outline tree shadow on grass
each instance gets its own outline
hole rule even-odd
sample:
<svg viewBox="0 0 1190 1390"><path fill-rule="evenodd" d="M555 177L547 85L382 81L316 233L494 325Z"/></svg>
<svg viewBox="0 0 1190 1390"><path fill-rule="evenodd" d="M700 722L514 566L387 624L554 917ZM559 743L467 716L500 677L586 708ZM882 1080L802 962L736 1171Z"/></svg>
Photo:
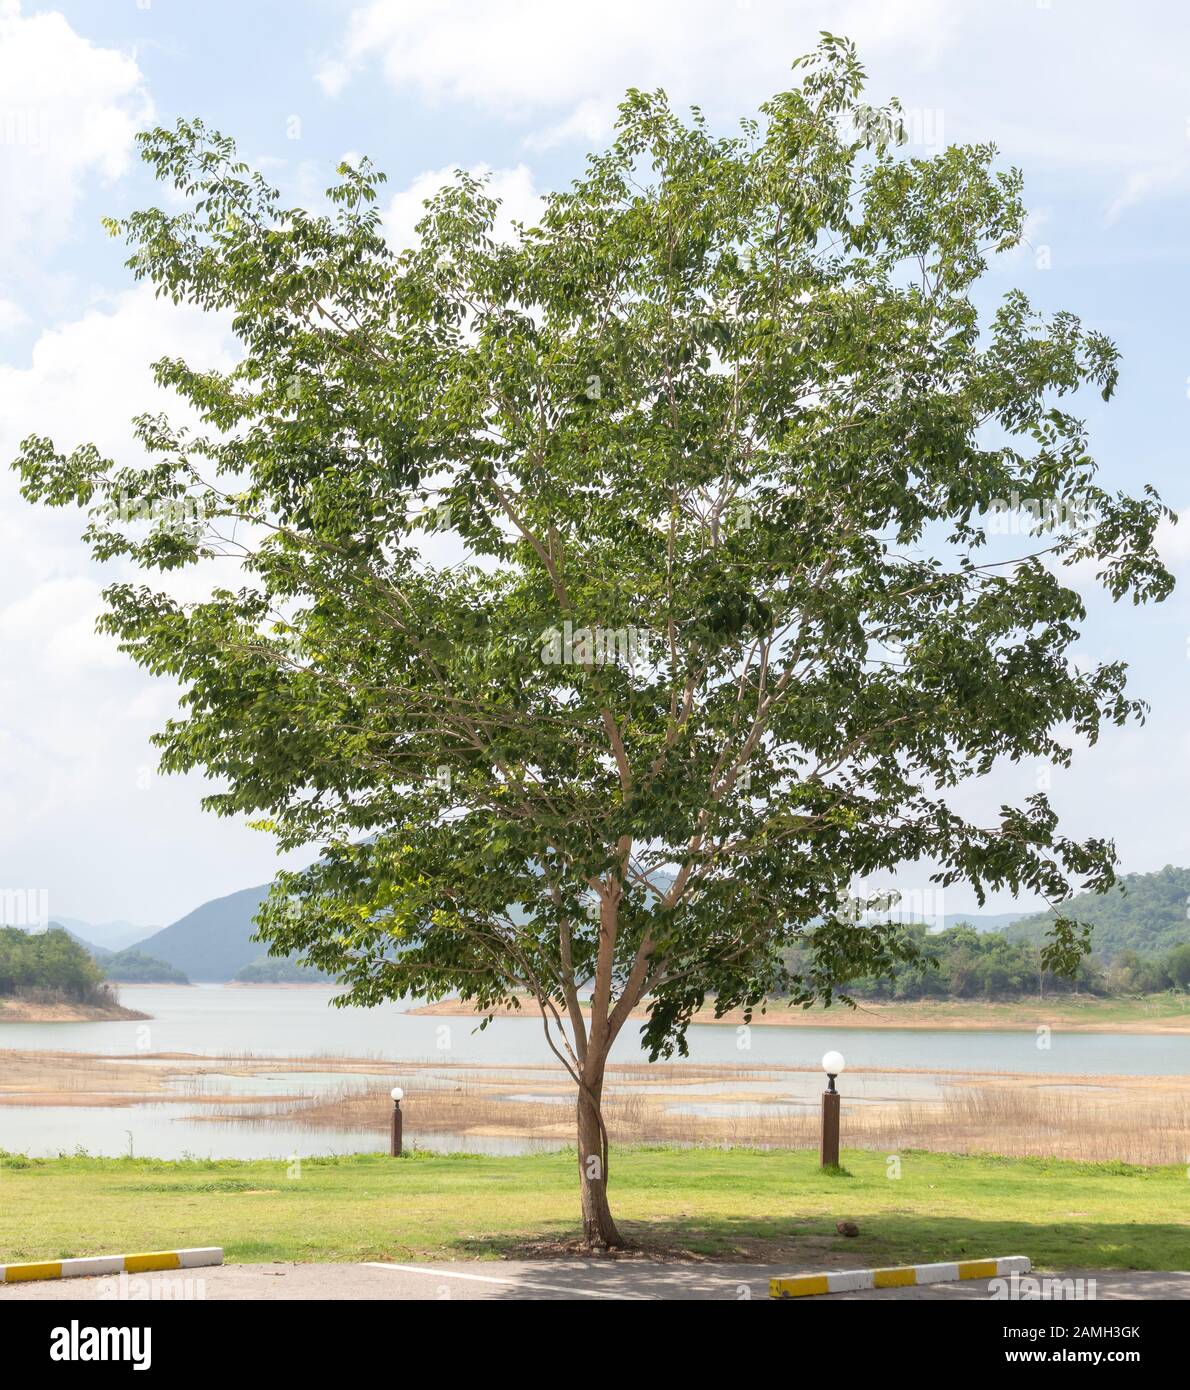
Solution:
<svg viewBox="0 0 1190 1390"><path fill-rule="evenodd" d="M644 1259L676 1263L782 1264L797 1272L1027 1255L1038 1269L1085 1268L1155 1270L1178 1270L1190 1266L1190 1227L1179 1223L1092 1222L1045 1219L1037 1222L978 1220L910 1213L889 1213L856 1217L859 1236L846 1238L835 1230L836 1219L850 1218L842 1199L837 1217L782 1218L713 1216L694 1219L618 1222L620 1231L630 1245L625 1251L595 1253L586 1251L575 1224L555 1222L521 1234L463 1235L453 1244L459 1258L498 1258L514 1260L581 1260L594 1263Z"/></svg>

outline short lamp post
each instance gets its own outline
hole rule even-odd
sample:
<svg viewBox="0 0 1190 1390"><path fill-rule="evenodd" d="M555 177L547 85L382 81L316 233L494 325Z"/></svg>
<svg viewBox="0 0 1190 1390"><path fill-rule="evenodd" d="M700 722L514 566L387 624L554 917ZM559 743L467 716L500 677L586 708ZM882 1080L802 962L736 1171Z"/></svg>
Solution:
<svg viewBox="0 0 1190 1390"><path fill-rule="evenodd" d="M394 1103L391 1126L390 1156L399 1157L402 1153L402 1120L401 1103L404 1093L401 1087L395 1087L389 1092Z"/></svg>
<svg viewBox="0 0 1190 1390"><path fill-rule="evenodd" d="M836 1051L829 1051L822 1057L822 1066L828 1077L828 1085L822 1096L822 1120L820 1158L822 1167L839 1167L839 1132L840 1096L835 1086L836 1077L843 1072L845 1065L843 1055Z"/></svg>

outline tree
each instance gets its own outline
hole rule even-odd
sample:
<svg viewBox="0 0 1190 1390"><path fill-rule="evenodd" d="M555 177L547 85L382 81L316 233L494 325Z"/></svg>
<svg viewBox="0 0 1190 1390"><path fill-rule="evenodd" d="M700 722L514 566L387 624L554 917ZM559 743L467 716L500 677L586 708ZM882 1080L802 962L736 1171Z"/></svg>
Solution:
<svg viewBox="0 0 1190 1390"><path fill-rule="evenodd" d="M0 996L16 994L26 990L43 990L84 1003L99 1002L107 998L103 982L103 974L84 946L59 925L42 932L29 932L15 927L0 927Z"/></svg>
<svg viewBox="0 0 1190 1390"><path fill-rule="evenodd" d="M220 814L251 813L284 849L319 847L310 869L281 876L258 921L274 953L295 952L347 984L340 1005L457 991L483 1013L530 998L575 1087L583 1226L590 1243L620 1244L607 1199L608 1138L600 1107L609 1052L639 1004L650 1056L671 1055L703 1002L751 1012L777 991L806 1006L913 953L894 923L848 910L853 881L920 860L938 880L1066 899L1072 874L1093 888L1113 881L1111 842L1066 839L1042 793L976 826L950 805L948 789L1002 757L1068 761L1068 740L1139 714L1118 663L1080 671L1068 655L1085 612L1061 567L1093 560L1113 596L1160 600L1173 584L1151 546L1164 506L1099 489L1081 423L1058 403L1082 385L1111 396L1118 369L1114 346L1066 312L1046 320L1014 291L983 324L971 298L989 254L1018 244L1023 216L1017 172L995 172L992 146L953 147L927 160L900 157L897 106L872 111L852 45L827 35L795 85L729 138L674 114L662 93L629 92L611 146L508 243L493 236L496 203L465 173L428 203L417 246L395 254L383 239L378 174L367 160L341 167L326 214L289 208L225 137L187 120L142 136L144 156L187 204L109 224L131 244L130 269L166 295L230 315L244 355L228 373L164 359L155 372L197 410L196 430L147 415L137 425L149 462L136 466L31 437L17 462L29 500L90 506L93 554L166 579L111 584L102 624L143 667L181 683L183 710L157 736L166 772L200 768L218 784L203 804ZM1072 529L1048 513L1011 563L986 558L989 517L1012 495L1058 499L1091 519ZM202 599L170 588L169 571L232 564ZM1070 969L1085 944L1075 924L1058 919L1046 959ZM790 973L779 953L797 942L810 963Z"/></svg>
<svg viewBox="0 0 1190 1390"><path fill-rule="evenodd" d="M134 948L130 947L112 954L103 961L102 970L107 979L124 983L165 983L189 985L190 981L185 973L170 964Z"/></svg>
<svg viewBox="0 0 1190 1390"><path fill-rule="evenodd" d="M1190 988L1190 943L1185 943L1172 949L1166 956L1163 962L1163 967L1171 982L1174 987L1184 989Z"/></svg>

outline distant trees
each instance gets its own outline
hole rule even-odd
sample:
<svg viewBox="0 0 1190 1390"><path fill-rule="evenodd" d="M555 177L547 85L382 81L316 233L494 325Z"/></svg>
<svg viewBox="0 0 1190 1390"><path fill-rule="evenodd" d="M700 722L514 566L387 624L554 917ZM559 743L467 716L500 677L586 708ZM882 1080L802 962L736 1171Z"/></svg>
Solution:
<svg viewBox="0 0 1190 1390"><path fill-rule="evenodd" d="M103 962L104 972L109 980L130 983L167 983L188 985L190 982L186 974L172 965L134 948L129 948L114 954Z"/></svg>
<svg viewBox="0 0 1190 1390"><path fill-rule="evenodd" d="M16 927L0 927L0 996L47 991L78 1002L87 1003L110 1002L111 996L101 971L85 948L62 928L53 928L44 933L32 934Z"/></svg>
<svg viewBox="0 0 1190 1390"><path fill-rule="evenodd" d="M233 978L235 983L251 984L326 983L334 978L313 967L307 966L292 958L273 958L264 955L241 968Z"/></svg>
<svg viewBox="0 0 1190 1390"><path fill-rule="evenodd" d="M965 923L938 933L930 933L925 924L908 924L903 931L916 950L916 959L896 963L888 974L858 977L845 986L848 995L873 999L908 1000L935 998L995 998L1077 991L1101 994L1108 992L1101 965L1084 957L1074 977L1063 977L1041 967L1036 946L1031 942L1010 940L998 932L980 933Z"/></svg>
<svg viewBox="0 0 1190 1390"><path fill-rule="evenodd" d="M1037 941L995 931L980 933L966 923L932 934L924 924L909 924L903 931L918 953L914 959L895 963L888 974L859 977L847 983L845 992L852 997L898 1000L941 998L1009 998L1026 995L1080 992L1100 995L1149 994L1174 989L1190 990L1190 943L1179 944L1167 952L1145 956L1129 949L1110 959L1094 955L1083 958L1074 977L1062 977L1042 967Z"/></svg>
<svg viewBox="0 0 1190 1390"><path fill-rule="evenodd" d="M1171 983L1178 988L1190 988L1190 944L1183 944L1172 949L1164 958L1163 967L1167 972Z"/></svg>
<svg viewBox="0 0 1190 1390"><path fill-rule="evenodd" d="M1160 955L1144 957L1134 950L1122 951L1112 962L1107 974L1109 986L1115 993L1153 993L1171 989L1190 989L1190 944L1181 944Z"/></svg>
<svg viewBox="0 0 1190 1390"><path fill-rule="evenodd" d="M1061 913L1089 926L1091 953L1084 958L1074 979L1061 978L1044 968L1040 953L1056 918L1053 913L1028 915L1000 931L979 933L965 923L933 935L921 923L905 927L906 937L922 951L921 960L895 963L889 975L854 978L846 989L852 996L889 999L1008 997L1077 991L1115 995L1155 994L1169 990L1190 990L1190 868L1166 867L1151 873L1125 875L1107 892L1082 894L1061 905Z"/></svg>

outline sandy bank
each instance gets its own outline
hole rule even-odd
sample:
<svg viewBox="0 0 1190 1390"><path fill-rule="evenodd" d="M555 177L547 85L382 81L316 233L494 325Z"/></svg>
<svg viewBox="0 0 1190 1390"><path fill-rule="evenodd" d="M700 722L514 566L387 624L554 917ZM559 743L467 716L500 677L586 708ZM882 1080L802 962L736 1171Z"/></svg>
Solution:
<svg viewBox="0 0 1190 1390"><path fill-rule="evenodd" d="M2 998L0 1002L0 1023L62 1023L141 1020L149 1019L151 1015L119 1005L103 1006L84 1005L66 1002L40 1003L18 998Z"/></svg>

